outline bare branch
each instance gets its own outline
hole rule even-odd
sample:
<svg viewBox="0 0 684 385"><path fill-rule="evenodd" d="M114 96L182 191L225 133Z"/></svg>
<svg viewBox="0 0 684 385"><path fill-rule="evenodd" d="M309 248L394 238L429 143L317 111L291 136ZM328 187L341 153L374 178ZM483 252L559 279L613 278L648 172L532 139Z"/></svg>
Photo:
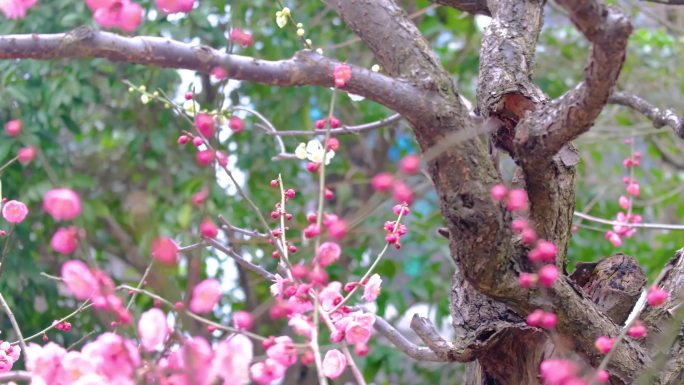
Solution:
<svg viewBox="0 0 684 385"><path fill-rule="evenodd" d="M434 3L452 7L471 14L481 14L491 16L491 13L487 4L487 0L430 0Z"/></svg>
<svg viewBox="0 0 684 385"><path fill-rule="evenodd" d="M31 381L32 377L30 373L26 371L12 371L10 372L0 373L0 383L4 383L14 381Z"/></svg>
<svg viewBox="0 0 684 385"><path fill-rule="evenodd" d="M593 222L605 224L613 226L622 226L628 228L643 228L647 229L668 230L677 230L681 231L684 230L684 225L678 225L655 223L640 223L634 224L605 219L593 216L580 212L575 212L574 216Z"/></svg>
<svg viewBox="0 0 684 385"><path fill-rule="evenodd" d="M11 309L8 304L5 300L1 293L0 295L0 304L8 317L13 328L19 340L19 344L25 355L27 353L27 347L23 335Z"/></svg>
<svg viewBox="0 0 684 385"><path fill-rule="evenodd" d="M628 107L642 114L647 118L652 121L655 128L661 128L667 125L671 127L676 135L684 140L684 119L671 109L662 110L640 97L636 95L620 92L615 92L610 97L608 102Z"/></svg>
<svg viewBox="0 0 684 385"><path fill-rule="evenodd" d="M551 156L556 154L564 145L590 129L607 102L617 81L625 58L627 41L632 31L630 19L622 12L616 8L607 6L598 0L557 0L560 6L566 10L572 22L592 44L591 54L582 82L539 112L539 124L528 126L526 130L516 133L516 140L531 151L535 151L542 156Z"/></svg>
<svg viewBox="0 0 684 385"><path fill-rule="evenodd" d="M0 59L14 59L27 58L44 60L70 58L106 58L112 60L167 68L186 69L209 73L216 67L223 67L230 78L279 86L292 86L313 85L329 87L334 86L333 69L336 62L312 51L300 51L292 59L276 61L268 61L237 55L233 55L205 46L192 45L170 39L157 37L127 37L86 27L82 27L68 33L11 35L0 36ZM352 65L352 77L345 87L345 91L360 95L384 105L391 109L400 113L420 112L420 99L416 89L407 83Z"/></svg>
<svg viewBox="0 0 684 385"><path fill-rule="evenodd" d="M439 335L434 326L428 319L414 314L411 323L411 328L428 346L438 357L445 361L449 361L468 362L472 361L476 358L473 351L466 347L457 347L445 340Z"/></svg>
<svg viewBox="0 0 684 385"><path fill-rule="evenodd" d="M395 114L386 118L373 122L352 126L346 126L346 125L336 129L329 129L330 135L352 134L356 134L381 128L395 124L402 120L402 116L399 114ZM306 136L325 135L325 130L302 130L280 131L267 131L267 134L280 137L285 136Z"/></svg>
<svg viewBox="0 0 684 385"><path fill-rule="evenodd" d="M397 330L383 318L376 315L375 318L374 329L380 334L386 338L395 346L404 353L415 360L421 361L446 362L446 360L440 357L428 347L422 347L416 345L407 339Z"/></svg>
<svg viewBox="0 0 684 385"><path fill-rule="evenodd" d="M253 262L248 261L232 249L223 245L217 241L213 239L206 239L207 244L222 252L233 259L244 268L249 270L270 281L274 280L274 275L269 272L262 267L252 263Z"/></svg>

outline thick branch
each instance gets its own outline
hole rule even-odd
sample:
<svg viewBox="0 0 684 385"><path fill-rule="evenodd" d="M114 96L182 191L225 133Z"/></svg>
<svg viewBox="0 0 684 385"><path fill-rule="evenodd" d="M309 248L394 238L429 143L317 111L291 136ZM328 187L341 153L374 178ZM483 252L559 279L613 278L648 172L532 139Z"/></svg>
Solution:
<svg viewBox="0 0 684 385"><path fill-rule="evenodd" d="M434 353L444 361L448 361L469 362L475 360L475 352L470 349L466 346L457 346L445 340L439 334L432 323L427 319L414 314L411 323L411 328Z"/></svg>
<svg viewBox="0 0 684 385"><path fill-rule="evenodd" d="M70 58L106 58L111 60L169 68L186 69L209 73L216 67L223 67L230 78L279 86L292 86L313 85L329 87L334 86L333 69L336 62L311 51L300 51L292 59L276 61L268 61L237 55L228 54L206 46L192 45L170 39L157 37L127 37L86 27L82 27L68 33L58 34L33 34L0 36L0 59L10 59L27 58L44 60ZM402 114L419 111L421 103L415 88L407 83L358 67L352 66L352 77L343 90L366 97Z"/></svg>
<svg viewBox="0 0 684 385"><path fill-rule="evenodd" d="M491 14L486 0L430 0L434 3L452 7L471 14L481 14L491 16Z"/></svg>
<svg viewBox="0 0 684 385"><path fill-rule="evenodd" d="M620 92L614 92L609 99L610 103L621 105L631 108L640 113L653 122L654 128L661 128L667 125L671 127L676 135L684 140L684 119L671 109L662 110L638 96Z"/></svg>
<svg viewBox="0 0 684 385"><path fill-rule="evenodd" d="M516 141L530 151L534 151L542 157L554 155L565 145L589 129L608 101L620 73L625 57L627 42L633 28L628 17L618 9L607 6L597 0L558 0L557 2L567 11L572 22L592 44L590 57L582 82L545 108L540 113L539 124L533 125L523 132L516 132Z"/></svg>

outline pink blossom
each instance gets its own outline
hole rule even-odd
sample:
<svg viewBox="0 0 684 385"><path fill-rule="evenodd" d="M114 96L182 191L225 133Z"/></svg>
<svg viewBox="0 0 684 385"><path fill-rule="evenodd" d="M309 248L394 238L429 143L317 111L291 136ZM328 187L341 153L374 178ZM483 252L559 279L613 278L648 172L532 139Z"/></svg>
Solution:
<svg viewBox="0 0 684 385"><path fill-rule="evenodd" d="M71 351L66 354L61 363L62 365L59 375L61 381L57 383L82 385L91 384L97 384L97 382L88 382L90 381L99 380L100 384L104 382L104 378L96 373L97 369L97 363L90 357L84 356L80 351Z"/></svg>
<svg viewBox="0 0 684 385"><path fill-rule="evenodd" d="M551 287L559 275L558 268L554 265L544 265L539 271L539 280L540 284L546 287Z"/></svg>
<svg viewBox="0 0 684 385"><path fill-rule="evenodd" d="M669 296L668 292L654 285L649 290L647 294L647 301L649 305L654 307L662 305L668 298Z"/></svg>
<svg viewBox="0 0 684 385"><path fill-rule="evenodd" d="M9 372L12 368L14 363L19 359L20 355L20 348L17 346L13 346L8 342L0 340L0 373Z"/></svg>
<svg viewBox="0 0 684 385"><path fill-rule="evenodd" d="M518 233L522 233L525 229L529 228L529 224L527 220L523 219L514 219L511 224L511 227L514 232Z"/></svg>
<svg viewBox="0 0 684 385"><path fill-rule="evenodd" d="M321 244L316 255L316 262L322 267L326 267L334 262L340 257L341 253L341 249L338 243L334 242L325 242Z"/></svg>
<svg viewBox="0 0 684 385"><path fill-rule="evenodd" d="M233 132L238 133L244 130L244 122L240 117L236 116L232 116L229 120L229 127Z"/></svg>
<svg viewBox="0 0 684 385"><path fill-rule="evenodd" d="M566 359L557 359L555 360L544 360L540 366L540 371L541 377L545 384L550 385L562 385L566 384L568 380L572 379L576 375L578 368L574 362Z"/></svg>
<svg viewBox="0 0 684 385"><path fill-rule="evenodd" d="M301 314L295 314L291 316L287 324L293 329L295 333L306 338L310 339L313 330L313 326L311 321L305 316Z"/></svg>
<svg viewBox="0 0 684 385"><path fill-rule="evenodd" d="M537 283L538 279L537 275L535 274L523 272L519 276L519 285L524 288L530 288L532 287Z"/></svg>
<svg viewBox="0 0 684 385"><path fill-rule="evenodd" d="M608 372L605 370L601 370L596 373L596 380L600 382L608 382L610 377Z"/></svg>
<svg viewBox="0 0 684 385"><path fill-rule="evenodd" d="M404 173L410 175L416 174L420 169L420 163L421 161L419 155L408 155L401 159L399 165L399 169Z"/></svg>
<svg viewBox="0 0 684 385"><path fill-rule="evenodd" d="M528 253L528 258L533 262L552 262L555 258L557 253L557 249L554 243L544 240L539 240L535 248Z"/></svg>
<svg viewBox="0 0 684 385"><path fill-rule="evenodd" d="M637 182L633 182L629 184L626 189L626 192L630 195L637 197L640 195L640 186Z"/></svg>
<svg viewBox="0 0 684 385"><path fill-rule="evenodd" d="M159 308L152 308L141 315L138 322L138 333L140 337L141 344L146 351L153 351L161 348L169 334L169 329L165 314Z"/></svg>
<svg viewBox="0 0 684 385"><path fill-rule="evenodd" d="M339 219L339 220L334 221L327 226L328 233L334 240L339 240L345 237L347 233L347 223L343 220Z"/></svg>
<svg viewBox="0 0 684 385"><path fill-rule="evenodd" d="M198 151L196 154L196 162L199 166L204 167L208 166L212 164L215 158L215 154L213 150L207 149L206 150Z"/></svg>
<svg viewBox="0 0 684 385"><path fill-rule="evenodd" d="M387 172L383 172L376 175L372 178L371 182L371 186L375 191L380 192L385 192L389 191L392 187L394 180L393 174Z"/></svg>
<svg viewBox="0 0 684 385"><path fill-rule="evenodd" d="M541 326L541 323L545 313L544 311L540 309L536 309L526 317L526 323L531 326L536 327Z"/></svg>
<svg viewBox="0 0 684 385"><path fill-rule="evenodd" d="M74 219L81 214L81 201L79 195L72 190L65 188L51 189L44 195L43 204L43 209L57 221Z"/></svg>
<svg viewBox="0 0 684 385"><path fill-rule="evenodd" d="M297 359L297 351L293 343L292 339L288 336L280 336L275 338L273 345L269 347L266 351L266 355L270 358L275 360L285 367L288 367L296 363Z"/></svg>
<svg viewBox="0 0 684 385"><path fill-rule="evenodd" d="M335 64L333 74L335 86L339 88L343 88L346 84L352 77L352 70L350 66L346 64Z"/></svg>
<svg viewBox="0 0 684 385"><path fill-rule="evenodd" d="M218 235L218 228L211 219L207 218L200 224L200 233L202 237L213 239L217 237Z"/></svg>
<svg viewBox="0 0 684 385"><path fill-rule="evenodd" d="M96 340L85 345L82 350L82 354L93 359L97 364L97 372L108 379L107 383L119 383L132 384L135 372L141 363L139 353L135 346L131 341L111 332L107 332L99 336Z"/></svg>
<svg viewBox="0 0 684 385"><path fill-rule="evenodd" d="M205 279L199 283L193 288L192 297L189 306L190 310L196 313L207 313L211 312L218 302L221 296L221 284L215 279Z"/></svg>
<svg viewBox="0 0 684 385"><path fill-rule="evenodd" d="M163 264L170 265L174 265L177 263L178 251L178 247L174 241L170 238L162 236L157 238L153 243L152 248L152 256L157 260Z"/></svg>
<svg viewBox="0 0 684 385"><path fill-rule="evenodd" d="M267 385L284 377L286 368L277 361L270 358L268 358L264 361L253 364L250 368L250 373L253 381L261 385Z"/></svg>
<svg viewBox="0 0 684 385"><path fill-rule="evenodd" d="M506 206L509 211L519 211L527 209L527 194L525 190L521 189L514 189L509 192Z"/></svg>
<svg viewBox="0 0 684 385"><path fill-rule="evenodd" d="M194 4L194 0L156 0L157 7L161 9L163 12L168 13L184 12L185 13L192 11Z"/></svg>
<svg viewBox="0 0 684 385"><path fill-rule="evenodd" d="M356 321L351 321L346 325L345 332L345 337L346 341L350 344L367 343L370 338L371 334L371 328L366 324Z"/></svg>
<svg viewBox="0 0 684 385"><path fill-rule="evenodd" d="M500 201L504 200L508 192L506 187L502 184L498 184L494 186L493 186L490 192L492 197L495 201Z"/></svg>
<svg viewBox="0 0 684 385"><path fill-rule="evenodd" d="M647 333L647 329L646 328L641 322L637 320L629 329L628 331L628 335L633 338L637 339L645 337Z"/></svg>
<svg viewBox="0 0 684 385"><path fill-rule="evenodd" d="M397 203L406 203L410 205L414 199L414 195L412 189L406 184L402 181L396 181L393 186L393 196L392 194L393 200Z"/></svg>
<svg viewBox="0 0 684 385"><path fill-rule="evenodd" d="M77 260L71 260L63 263L61 270L61 276L62 280L66 285L68 289L75 298L79 300L84 300L90 298L91 296L99 291L99 285L96 277L92 273L89 267L84 262Z"/></svg>
<svg viewBox="0 0 684 385"><path fill-rule="evenodd" d="M195 119L195 127L205 138L209 138L213 137L214 133L214 118L212 115L205 113L198 113Z"/></svg>
<svg viewBox="0 0 684 385"><path fill-rule="evenodd" d="M42 380L44 384L57 384L61 374L63 360L67 353L65 349L52 342L50 342L43 346L33 343L28 344L25 354L26 360L26 368L34 377L33 381Z"/></svg>
<svg viewBox="0 0 684 385"><path fill-rule="evenodd" d="M52 249L57 252L66 255L68 255L74 252L78 245L78 229L72 226L67 228L62 227L58 228L51 238L50 244Z"/></svg>
<svg viewBox="0 0 684 385"><path fill-rule="evenodd" d="M545 312L541 319L540 326L548 330L554 329L557 323L557 318L556 314L548 312Z"/></svg>
<svg viewBox="0 0 684 385"><path fill-rule="evenodd" d="M253 344L249 338L241 334L234 334L229 336L218 344L212 367L213 372L224 381L223 384L238 385L246 385L250 382L249 373L249 367L253 358Z"/></svg>
<svg viewBox="0 0 684 385"><path fill-rule="evenodd" d="M2 215L5 220L10 223L17 224L22 222L26 217L28 213L28 209L26 205L19 201L14 200L10 200L3 205L2 210Z"/></svg>
<svg viewBox="0 0 684 385"><path fill-rule="evenodd" d="M343 298L341 294L342 284L339 282L335 281L328 284L319 294L319 300L323 309L329 311L333 309Z"/></svg>
<svg viewBox="0 0 684 385"><path fill-rule="evenodd" d="M229 34L229 40L239 44L244 47L250 47L253 43L253 37L251 33L242 30L238 28L232 28Z"/></svg>
<svg viewBox="0 0 684 385"><path fill-rule="evenodd" d="M20 19L26 17L26 11L37 3L37 0L0 0L0 9L3 13L8 19Z"/></svg>
<svg viewBox="0 0 684 385"><path fill-rule="evenodd" d="M209 189L205 186L198 192L194 194L193 195L191 199L193 204L193 205L198 206L202 205L206 200L209 196Z"/></svg>
<svg viewBox="0 0 684 385"><path fill-rule="evenodd" d="M364 285L363 299L367 301L367 302L371 302L375 301L380 293L381 288L382 280L379 274L373 274Z"/></svg>
<svg viewBox="0 0 684 385"><path fill-rule="evenodd" d="M322 370L324 375L329 378L335 379L341 376L345 369L347 365L347 359L343 353L336 349L332 349L326 353L322 363Z"/></svg>
<svg viewBox="0 0 684 385"><path fill-rule="evenodd" d="M616 233L612 231L608 231L605 236L606 239L610 242L616 247L620 247L622 244L622 240L620 236Z"/></svg>
<svg viewBox="0 0 684 385"><path fill-rule="evenodd" d="M527 244L531 244L530 245L534 243L536 239L536 232L531 228L526 228L521 233L522 237L521 239L523 243Z"/></svg>
<svg viewBox="0 0 684 385"><path fill-rule="evenodd" d="M244 311L236 311L233 315L233 322L236 328L243 330L250 330L253 326L253 319L252 315L248 312Z"/></svg>
<svg viewBox="0 0 684 385"><path fill-rule="evenodd" d="M31 146L27 146L20 149L17 154L17 158L20 163L24 165L27 165L32 162L32 161L35 157L36 153L36 149L35 148Z"/></svg>
<svg viewBox="0 0 684 385"><path fill-rule="evenodd" d="M595 342L595 346L599 352L603 354L607 354L612 348L615 341L615 338L610 338L605 336L601 336L597 338Z"/></svg>
<svg viewBox="0 0 684 385"><path fill-rule="evenodd" d="M624 210L629 210L629 209L631 205L630 199L625 196L620 196L618 202L619 200L619 206Z"/></svg>
<svg viewBox="0 0 684 385"><path fill-rule="evenodd" d="M91 2L102 6L94 9L94 13L93 18L99 25L105 28L118 28L125 32L131 32L137 28L140 24L142 19L142 7L138 4L130 0L115 0L109 1Z"/></svg>
<svg viewBox="0 0 684 385"><path fill-rule="evenodd" d="M309 225L303 230L303 236L308 239L310 239L316 236L320 235L320 228L314 223L313 223Z"/></svg>
<svg viewBox="0 0 684 385"><path fill-rule="evenodd" d="M173 351L169 355L167 359L162 359L159 366L162 372L171 373L166 379L168 385L211 385L214 381L216 373L213 370L213 365L214 353L211 347L203 337L190 337L184 341L181 348Z"/></svg>
<svg viewBox="0 0 684 385"><path fill-rule="evenodd" d="M222 80L226 78L227 76L227 71L223 68L219 66L215 67L211 70L211 76L218 80Z"/></svg>

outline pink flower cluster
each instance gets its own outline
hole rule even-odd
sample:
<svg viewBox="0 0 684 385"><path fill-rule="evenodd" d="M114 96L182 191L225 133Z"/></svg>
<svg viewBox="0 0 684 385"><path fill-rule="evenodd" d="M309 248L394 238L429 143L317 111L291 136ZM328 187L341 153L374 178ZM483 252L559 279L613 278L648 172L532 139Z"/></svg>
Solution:
<svg viewBox="0 0 684 385"><path fill-rule="evenodd" d="M96 269L90 269L84 262L76 260L70 260L63 264L61 270L61 276L62 280L71 294L78 300L85 300L90 299L96 308L107 310L115 314L121 323L129 323L131 320L131 315L124 305L122 300L114 294L115 288L112 280L103 271Z"/></svg>
<svg viewBox="0 0 684 385"><path fill-rule="evenodd" d="M9 343L5 341L0 341L0 373L9 372L12 368L14 363L18 360L20 356L21 350L18 346L13 346Z"/></svg>
<svg viewBox="0 0 684 385"><path fill-rule="evenodd" d="M371 186L377 193L384 193L392 191L392 197L395 202L399 204L406 203L410 205L414 199L414 195L411 187L402 180L396 180L392 174L387 172L382 172L374 176L371 181ZM414 154L406 156L399 161L399 168L402 173L408 175L413 175L419 173L421 161L419 156Z"/></svg>
<svg viewBox="0 0 684 385"><path fill-rule="evenodd" d="M253 43L253 37L251 33L242 30L238 28L232 28L229 34L229 40L238 44L244 47L250 47Z"/></svg>
<svg viewBox="0 0 684 385"><path fill-rule="evenodd" d="M621 247L623 238L630 238L636 233L637 229L628 225L633 224L638 224L642 222L642 216L631 213L632 207L632 198L640 196L640 186L637 180L631 176L626 176L622 179L626 187L627 196L623 195L619 197L618 201L619 207L627 212L619 212L616 217L616 222L620 223L613 226L612 230L606 232L605 238L616 247ZM623 164L626 169L630 170L630 174L633 174L633 169L639 166L641 157L641 152L634 152L633 155L623 160ZM624 143L631 144L631 139Z"/></svg>
<svg viewBox="0 0 684 385"><path fill-rule="evenodd" d="M553 313L549 312L545 312L541 309L537 309L529 314L526 320L528 325L535 327L541 327L549 330L554 329L557 323L557 316Z"/></svg>
<svg viewBox="0 0 684 385"><path fill-rule="evenodd" d="M108 332L100 335L96 340L85 345L80 351L72 350L68 352L57 344L51 342L43 346L32 343L28 345L26 353L26 367L33 377L32 383L57 385L86 384L107 384L135 385L134 375L141 362L140 356L133 342L116 334Z"/></svg>
<svg viewBox="0 0 684 385"><path fill-rule="evenodd" d="M348 229L346 222L335 214L324 213L322 223L325 230L327 230L329 236L336 240L341 240L346 236ZM307 219L310 224L303 230L304 237L308 239L313 238L321 234L321 229L316 225L317 217L316 213L311 213L307 215Z"/></svg>
<svg viewBox="0 0 684 385"><path fill-rule="evenodd" d="M49 190L45 195L43 201L43 209L57 221L66 221L75 219L80 215L82 210L80 197L72 190L63 188ZM77 247L81 231L77 228L73 226L67 227L59 227L53 235L50 242L52 249L62 254L68 255L74 252Z"/></svg>
<svg viewBox="0 0 684 385"><path fill-rule="evenodd" d="M506 201L506 208L510 211L522 211L527 209L527 199L528 199L526 191L522 189L512 189L509 191L503 184L498 184L493 186L490 192L492 197L496 201Z"/></svg>

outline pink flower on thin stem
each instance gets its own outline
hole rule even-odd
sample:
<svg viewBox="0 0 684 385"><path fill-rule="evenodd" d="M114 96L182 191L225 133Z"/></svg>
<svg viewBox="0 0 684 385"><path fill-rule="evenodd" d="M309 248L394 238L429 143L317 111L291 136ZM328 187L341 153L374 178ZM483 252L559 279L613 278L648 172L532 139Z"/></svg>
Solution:
<svg viewBox="0 0 684 385"><path fill-rule="evenodd" d="M221 296L221 284L215 279L205 279L193 288L192 297L189 305L190 311L201 314L211 312L218 302Z"/></svg>
<svg viewBox="0 0 684 385"><path fill-rule="evenodd" d="M508 192L506 187L502 184L498 184L494 186L493 186L490 192L492 197L495 201L500 201L504 200Z"/></svg>
<svg viewBox="0 0 684 385"><path fill-rule="evenodd" d="M99 291L99 285L96 277L92 273L89 267L84 262L77 260L71 260L63 263L61 270L61 277L63 282L74 297L79 300L83 300L87 299Z"/></svg>
<svg viewBox="0 0 684 385"><path fill-rule="evenodd" d="M174 265L177 263L178 247L174 241L170 238L162 236L158 238L153 242L152 249L152 255L155 259L164 264L169 265Z"/></svg>
<svg viewBox="0 0 684 385"><path fill-rule="evenodd" d="M638 320L636 320L633 325L629 328L628 333L629 336L636 339L642 338L646 336L647 332L647 330L645 326Z"/></svg>
<svg viewBox="0 0 684 385"><path fill-rule="evenodd" d="M10 200L3 205L2 211L2 215L4 219L10 223L17 224L22 222L26 217L29 212L27 206L23 203L19 201L14 200Z"/></svg>
<svg viewBox="0 0 684 385"><path fill-rule="evenodd" d="M319 246L318 252L316 254L316 261L321 267L325 267L331 264L339 258L341 254L341 249L339 245L335 242L325 242Z"/></svg>
<svg viewBox="0 0 684 385"><path fill-rule="evenodd" d="M238 28L232 28L229 34L229 40L234 42L244 47L250 47L253 43L253 37L251 33L242 30Z"/></svg>
<svg viewBox="0 0 684 385"><path fill-rule="evenodd" d="M347 359L343 353L336 349L332 349L326 353L322 363L322 370L324 375L329 378L335 379L341 376L345 369L347 365Z"/></svg>
<svg viewBox="0 0 684 385"><path fill-rule="evenodd" d="M605 336L601 336L597 338L595 342L595 346L599 352L603 353L601 354L606 354L612 350L613 345L615 341L615 338L610 338Z"/></svg>
<svg viewBox="0 0 684 385"><path fill-rule="evenodd" d="M364 292L362 298L368 302L372 302L375 301L380 293L381 288L382 280L379 274L373 274L364 285Z"/></svg>
<svg viewBox="0 0 684 385"><path fill-rule="evenodd" d="M35 148L31 146L27 146L20 149L17 154L18 161L23 165L27 165L32 162L36 155L36 150Z"/></svg>

